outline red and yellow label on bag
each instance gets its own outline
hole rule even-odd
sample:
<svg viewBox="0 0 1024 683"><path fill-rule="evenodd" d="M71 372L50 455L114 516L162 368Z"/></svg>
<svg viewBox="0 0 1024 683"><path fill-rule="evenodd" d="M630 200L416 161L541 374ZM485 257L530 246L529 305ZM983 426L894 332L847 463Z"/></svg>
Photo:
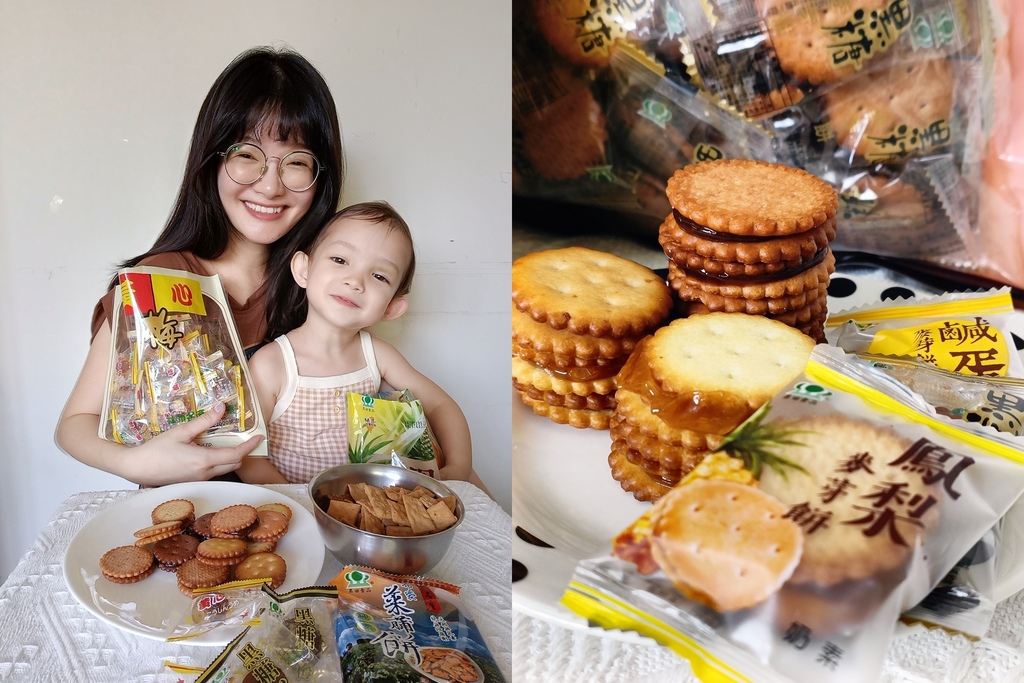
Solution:
<svg viewBox="0 0 1024 683"><path fill-rule="evenodd" d="M200 315L206 315L200 283L192 278L153 273L128 272L120 274L120 291L126 315L134 315L137 308L141 315L152 314L164 309L170 313L194 313Z"/></svg>

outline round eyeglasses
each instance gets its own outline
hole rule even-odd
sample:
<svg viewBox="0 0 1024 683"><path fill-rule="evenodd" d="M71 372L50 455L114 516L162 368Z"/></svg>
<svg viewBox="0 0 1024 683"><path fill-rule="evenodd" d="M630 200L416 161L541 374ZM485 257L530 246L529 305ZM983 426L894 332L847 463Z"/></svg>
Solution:
<svg viewBox="0 0 1024 683"><path fill-rule="evenodd" d="M251 143L234 143L224 152L217 153L225 159L225 169L229 178L238 184L247 185L254 184L263 177L267 170L269 159L278 159L278 173L284 186L291 191L300 192L307 190L315 183L321 169L321 165L313 154L303 151L292 152L282 157L268 157L259 146Z"/></svg>

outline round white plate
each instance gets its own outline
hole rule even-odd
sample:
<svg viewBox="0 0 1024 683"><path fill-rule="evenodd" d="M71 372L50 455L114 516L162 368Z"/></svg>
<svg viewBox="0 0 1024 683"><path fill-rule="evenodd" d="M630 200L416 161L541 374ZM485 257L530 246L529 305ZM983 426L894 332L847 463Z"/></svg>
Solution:
<svg viewBox="0 0 1024 683"><path fill-rule="evenodd" d="M287 569L286 580L278 590L282 592L315 584L321 571L325 554L325 548L313 515L296 501L275 491L257 486L228 482L190 482L146 490L106 509L85 524L72 539L64 559L64 576L71 593L89 611L104 621L120 629L158 640L166 640L190 615L192 600L179 591L174 573L158 569L144 580L131 584L116 584L104 578L99 570L99 559L107 551L117 546L134 544L134 531L151 525L150 513L159 503L176 498L186 498L194 503L197 515L215 511L232 504L248 503L255 506L277 501L286 504L294 511L287 532L274 551L285 559ZM223 647L242 630L242 626L217 628L185 642L191 644Z"/></svg>
<svg viewBox="0 0 1024 683"><path fill-rule="evenodd" d="M586 621L559 603L579 560L609 555L613 537L646 511L650 504L637 502L612 479L607 464L610 442L608 432L561 425L533 413L513 391L512 428L513 452L513 557L522 578L515 578L512 585L514 606L528 615L603 636L628 640L642 640L638 634L590 628ZM909 279L880 276L876 271L848 268L831 276L842 296L829 296L828 309L830 314L890 297L932 296L936 292Z"/></svg>

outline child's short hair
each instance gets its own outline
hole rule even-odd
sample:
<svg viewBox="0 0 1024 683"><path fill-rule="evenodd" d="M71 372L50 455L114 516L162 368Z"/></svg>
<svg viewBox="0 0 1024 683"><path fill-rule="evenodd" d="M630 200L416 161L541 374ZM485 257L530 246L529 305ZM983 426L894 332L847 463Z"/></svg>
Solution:
<svg viewBox="0 0 1024 683"><path fill-rule="evenodd" d="M408 240L410 247L410 260L396 291L396 296L404 296L410 292L416 264L415 250L411 231L407 223L390 204L382 200L356 203L344 208L334 214L334 216L325 225L329 225L342 218L351 218L368 221L374 223L386 223L389 231L396 230ZM327 231L323 229L309 249L310 254L317 247Z"/></svg>

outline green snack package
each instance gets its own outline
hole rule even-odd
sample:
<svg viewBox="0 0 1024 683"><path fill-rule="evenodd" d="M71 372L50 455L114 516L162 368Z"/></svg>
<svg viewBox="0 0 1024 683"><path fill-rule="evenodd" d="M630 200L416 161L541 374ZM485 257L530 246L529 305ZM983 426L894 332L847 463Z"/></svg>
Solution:
<svg viewBox="0 0 1024 683"><path fill-rule="evenodd" d="M396 456L404 467L436 478L444 464L442 452L427 422L422 404L408 390L380 392L376 397L349 392L347 400L349 441L349 463L378 463L393 464L392 458Z"/></svg>

